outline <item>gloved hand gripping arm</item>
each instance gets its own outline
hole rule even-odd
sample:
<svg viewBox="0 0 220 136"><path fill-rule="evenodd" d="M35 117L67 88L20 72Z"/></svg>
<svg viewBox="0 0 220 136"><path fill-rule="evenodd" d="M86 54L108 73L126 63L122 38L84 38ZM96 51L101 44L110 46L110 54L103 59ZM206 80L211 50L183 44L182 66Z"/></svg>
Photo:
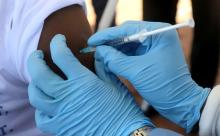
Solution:
<svg viewBox="0 0 220 136"><path fill-rule="evenodd" d="M32 81L29 86L29 96L31 104L37 109L36 114L36 123L39 128L45 132L56 135L65 136L82 135L80 136L89 135L94 135L123 136L121 135L127 136L135 130L144 126L148 126L154 128L154 125L143 114L139 107L135 104L134 100L123 85L118 82L113 86L113 83L106 83L82 65L80 63L74 56L66 44L65 37L62 35L56 35L51 42L50 47L53 61L64 73L68 79L66 80L63 79L51 70L43 59L43 54L40 50L35 52L29 57L28 64L28 68Z"/></svg>

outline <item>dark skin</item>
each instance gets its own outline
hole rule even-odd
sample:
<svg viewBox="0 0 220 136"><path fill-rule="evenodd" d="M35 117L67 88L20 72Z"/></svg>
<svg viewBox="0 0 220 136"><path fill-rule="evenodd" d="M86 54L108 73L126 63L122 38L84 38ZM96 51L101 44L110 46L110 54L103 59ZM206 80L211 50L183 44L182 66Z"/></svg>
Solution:
<svg viewBox="0 0 220 136"><path fill-rule="evenodd" d="M73 6L66 7L57 11L52 14L45 20L44 25L39 42L38 47L38 49L43 51L45 56L45 59L50 68L56 73L58 74L65 79L66 79L65 75L62 72L53 62L50 55L50 42L54 35L58 34L62 34L66 36L68 46L81 63L92 71L94 72L94 63L93 54L80 54L79 52L81 48L87 47L87 41L90 36L91 36L92 32L84 11L83 10L81 6L77 5L71 5ZM166 128L177 131L183 134L183 130L169 121L156 114L157 115L150 116L158 127ZM127 80L121 79L129 89L133 96L135 96L137 103L141 104L141 98L134 88Z"/></svg>
<svg viewBox="0 0 220 136"><path fill-rule="evenodd" d="M66 7L57 11L52 14L45 20L44 25L39 42L38 49L43 51L45 55L45 59L50 68L55 72L65 79L67 79L66 78L62 72L53 62L50 56L50 42L54 35L58 34L62 34L66 36L68 46L74 54L79 60L82 64L91 70L94 71L94 62L92 54L81 54L79 53L80 49L81 49L87 46L87 41L90 36L91 36L92 32L89 24L84 11L83 10L81 6L77 5L71 5L73 6Z"/></svg>

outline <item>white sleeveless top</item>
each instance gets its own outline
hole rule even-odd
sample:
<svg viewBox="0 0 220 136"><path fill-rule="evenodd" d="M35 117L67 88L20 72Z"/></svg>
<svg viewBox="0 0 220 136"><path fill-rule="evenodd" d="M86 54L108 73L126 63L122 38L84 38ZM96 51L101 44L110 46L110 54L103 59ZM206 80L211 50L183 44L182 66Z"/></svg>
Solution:
<svg viewBox="0 0 220 136"><path fill-rule="evenodd" d="M74 4L79 4L84 6L84 0L0 0L0 136L42 136L46 135L36 128L34 120L34 110L29 103L27 91L27 87L29 82L29 77L27 72L26 63L28 57L30 53L37 49L37 47L45 19L52 13L64 7Z"/></svg>

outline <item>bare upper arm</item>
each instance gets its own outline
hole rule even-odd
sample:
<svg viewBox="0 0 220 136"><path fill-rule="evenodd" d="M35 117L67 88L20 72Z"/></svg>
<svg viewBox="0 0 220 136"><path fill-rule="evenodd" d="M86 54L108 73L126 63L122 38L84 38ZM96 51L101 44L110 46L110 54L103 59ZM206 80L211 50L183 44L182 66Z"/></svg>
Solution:
<svg viewBox="0 0 220 136"><path fill-rule="evenodd" d="M91 54L83 55L79 53L79 50L84 47L86 47L87 41L87 40L92 33L88 22L85 14L81 6L77 5L71 5L73 6L66 7L55 12L46 19L44 25L39 42L38 49L43 50L43 51L45 55L45 59L48 65L57 73L63 77L64 77L63 73L59 70L57 66L53 63L51 58L50 55L50 49L49 44L50 46L50 41L54 35L58 34L59 33L65 35L67 40L67 43L69 47L77 58L79 59L82 64L91 70L94 71L93 60L93 58Z"/></svg>

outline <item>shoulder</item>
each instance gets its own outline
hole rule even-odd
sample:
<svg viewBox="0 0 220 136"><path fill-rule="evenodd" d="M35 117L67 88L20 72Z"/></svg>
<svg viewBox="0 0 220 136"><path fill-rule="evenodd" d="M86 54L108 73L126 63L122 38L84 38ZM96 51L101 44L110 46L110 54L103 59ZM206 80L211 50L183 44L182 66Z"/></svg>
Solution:
<svg viewBox="0 0 220 136"><path fill-rule="evenodd" d="M11 21L10 30L3 34L8 36L3 40L5 40L4 45L7 51L7 53L10 57L12 61L13 64L12 64L20 79L25 82L28 82L28 76L26 68L26 65L27 59L31 52L32 52L37 49L42 30L46 19L55 12L66 7L73 5L80 5L84 10L84 0L30 0L21 0L17 1L12 1L13 8L11 10L10 23Z"/></svg>
<svg viewBox="0 0 220 136"><path fill-rule="evenodd" d="M79 50L86 47L87 45L87 41L90 35L92 34L91 29L86 16L83 10L83 8L78 5L73 5L66 7L55 12L46 19L44 25L40 38L39 42L38 49L43 50L43 51L45 55L45 59L48 65L56 72L61 75L62 72L57 68L55 64L54 65L50 56L50 47L49 47L52 37L57 34L62 34L66 36L67 42L70 49L83 65L92 70L94 70L93 63L93 59L92 54L80 55Z"/></svg>

